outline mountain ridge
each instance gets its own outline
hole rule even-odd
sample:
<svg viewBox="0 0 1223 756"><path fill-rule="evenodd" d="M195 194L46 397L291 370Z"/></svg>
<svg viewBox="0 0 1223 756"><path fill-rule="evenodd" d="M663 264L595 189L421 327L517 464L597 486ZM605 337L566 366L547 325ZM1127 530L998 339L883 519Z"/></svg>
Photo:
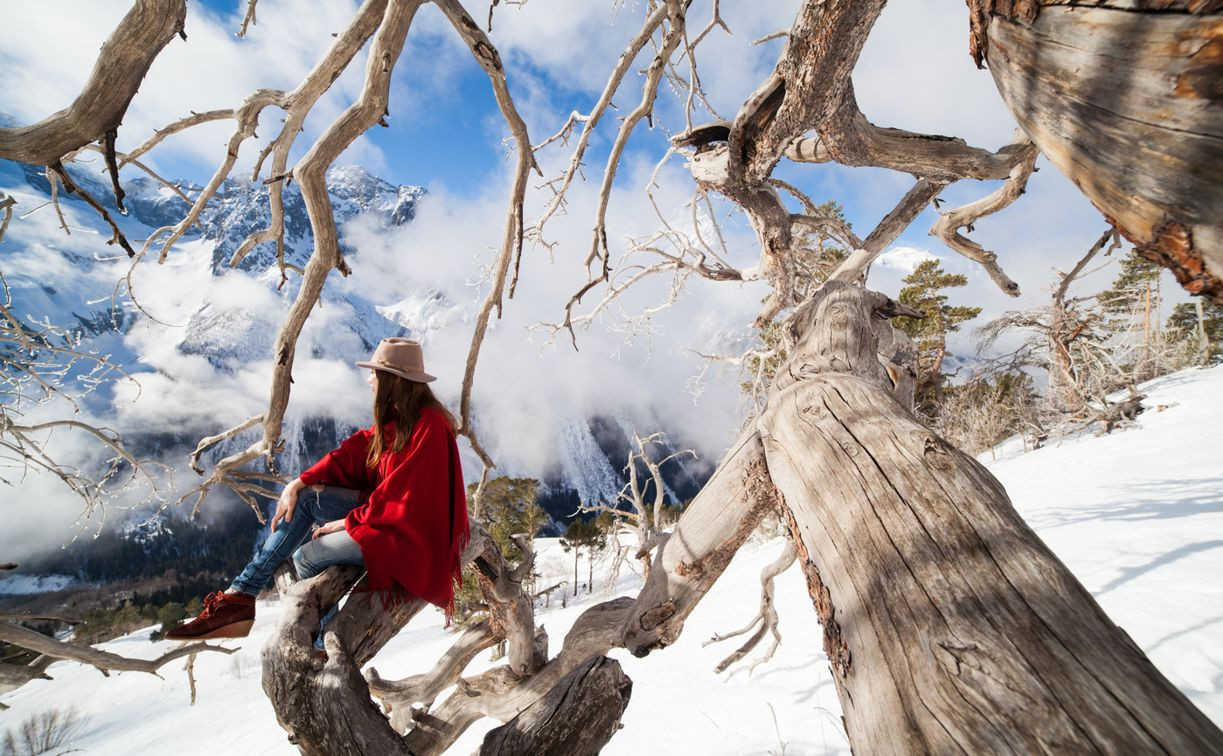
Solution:
<svg viewBox="0 0 1223 756"><path fill-rule="evenodd" d="M67 325L138 377L165 373L137 335L152 328L144 314L123 298L114 299L114 280L125 272L126 258L99 256L97 240L110 233L83 200L59 193L74 233L64 236L47 207L39 223L13 223L4 244L5 272L19 316ZM252 364L269 359L283 311L296 289L295 275L282 289L273 241L256 246L235 269L227 264L245 237L270 223L266 185L227 179L172 256L171 265L183 254L209 256L206 285L242 284L280 303L273 307L235 307L202 294L179 331L167 330L153 346L182 357L201 357L220 379L239 381ZM369 300L345 286L325 286L321 307L331 314L326 341L314 343L302 354L349 363L368 354L384 336L408 336L426 340L456 319L468 320L468 311L427 280L404 281L395 290L402 296L396 301ZM622 485L631 421L610 408L605 417L572 416L549 466L525 473L541 478L541 498L558 532L580 502L613 502ZM426 191L419 186L393 185L357 166L339 166L328 171L328 187L341 231L356 218L388 231L412 222ZM280 460L281 470L299 470L335 446L362 423L359 417L302 415L291 406L285 425L285 448ZM188 208L180 196L144 176L124 181L128 213L115 219L133 241L146 238L157 228L177 222ZM173 457L186 481L194 477L180 464L199 438L199 429L186 423L177 434L150 428L125 429L129 445L141 456ZM312 236L300 193L292 183L285 190L285 262L301 266L311 254ZM31 208L50 200L50 187L40 169L0 160L0 187ZM677 501L692 497L708 471L706 465L680 462L667 466L668 487ZM87 192L114 208L111 188L81 166L69 166L70 176ZM205 456L206 464L251 444L257 430L220 443ZM94 399L95 409L107 410L114 397L104 392ZM216 417L204 412L196 418L216 433ZM55 267L54 275L41 275L32 268ZM200 187L181 181L183 191L196 192ZM193 380L166 374L172 383Z"/></svg>

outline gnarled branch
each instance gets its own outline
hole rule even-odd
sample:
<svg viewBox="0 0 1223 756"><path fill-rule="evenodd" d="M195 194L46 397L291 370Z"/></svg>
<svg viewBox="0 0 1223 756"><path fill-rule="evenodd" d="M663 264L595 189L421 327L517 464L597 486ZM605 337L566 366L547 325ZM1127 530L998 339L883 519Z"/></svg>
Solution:
<svg viewBox="0 0 1223 756"><path fill-rule="evenodd" d="M132 8L121 20L102 47L89 78L78 96L70 106L33 125L13 128L0 128L0 158L36 165L54 165L66 155L100 138L118 127L132 99L157 56L176 34L185 38L186 0L136 0Z"/></svg>

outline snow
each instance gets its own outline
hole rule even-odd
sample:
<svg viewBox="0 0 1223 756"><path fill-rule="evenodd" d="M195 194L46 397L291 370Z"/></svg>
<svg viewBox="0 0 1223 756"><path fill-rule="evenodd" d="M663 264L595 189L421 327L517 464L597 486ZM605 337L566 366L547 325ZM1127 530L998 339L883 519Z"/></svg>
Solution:
<svg viewBox="0 0 1223 756"><path fill-rule="evenodd" d="M1106 611L1192 701L1217 723L1223 724L1223 564L1223 451L1209 440L1223 421L1223 368L1185 371L1147 384L1149 410L1133 428L1100 437L1087 433L1025 454L1015 441L981 457L1003 483L1020 513L1097 598ZM708 637L742 627L757 610L760 570L779 554L782 542L760 536L746 544L688 621L676 644L639 660L622 651L612 652L634 684L623 727L603 753L830 754L849 753L840 724L840 708L821 647L821 635L799 570L792 568L777 579L776 598L783 641L773 659L748 672L715 675L712 668L737 646L737 639L702 647ZM163 668L164 679L134 672L103 678L95 669L59 662L49 669L52 681L35 681L0 698L11 709L3 714L4 728L48 707L74 705L89 718L71 746L90 754L129 754L135 752L294 754L259 685L259 651L279 616L278 602L262 602L255 631L232 655L204 654L197 660L198 702L190 707L186 678L178 661ZM452 639L441 627L441 614L431 610L417 617L374 661L383 676L398 677L427 670ZM635 592L641 580L625 568L612 591L599 586L562 609L556 593L549 608L536 612L556 650L573 620L592 603ZM573 559L553 540L540 539L540 587L573 577ZM150 658L171 646L146 640L148 630L105 644L106 650ZM471 753L494 723L485 719L467 732L450 752ZM493 664L485 652L470 668L473 673ZM588 567L583 556L578 573L584 581Z"/></svg>
<svg viewBox="0 0 1223 756"><path fill-rule="evenodd" d="M935 260L940 259L928 250L905 246L896 246L882 254L877 261L877 265L901 271L907 274L913 273L919 264L927 260Z"/></svg>
<svg viewBox="0 0 1223 756"><path fill-rule="evenodd" d="M0 595L29 595L62 590L72 585L74 581L72 577L64 575L31 575L19 574L0 578Z"/></svg>

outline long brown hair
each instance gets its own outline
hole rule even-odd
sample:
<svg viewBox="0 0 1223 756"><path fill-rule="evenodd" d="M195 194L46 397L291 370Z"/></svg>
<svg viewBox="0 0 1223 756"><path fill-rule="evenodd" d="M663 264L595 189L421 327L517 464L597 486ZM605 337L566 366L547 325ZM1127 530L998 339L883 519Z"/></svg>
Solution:
<svg viewBox="0 0 1223 756"><path fill-rule="evenodd" d="M407 380L398 375L382 370L376 370L377 386L373 409L373 437L366 460L367 467L375 467L383 453L387 451L394 453L402 451L406 446L416 423L424 409L431 407L441 412L453 432L457 426L452 414L433 394L427 383ZM384 433L384 424L394 421L395 427L394 437L388 446Z"/></svg>

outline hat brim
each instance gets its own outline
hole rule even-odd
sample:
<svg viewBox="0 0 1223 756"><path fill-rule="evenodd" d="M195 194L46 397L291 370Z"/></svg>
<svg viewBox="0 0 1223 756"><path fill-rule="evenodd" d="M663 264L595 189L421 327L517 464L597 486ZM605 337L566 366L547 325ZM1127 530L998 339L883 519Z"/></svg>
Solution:
<svg viewBox="0 0 1223 756"><path fill-rule="evenodd" d="M403 371L380 364L362 361L354 363L360 367L378 370L394 374L411 381L426 383L435 381L436 377L427 373L421 372L415 372L415 373Z"/></svg>

